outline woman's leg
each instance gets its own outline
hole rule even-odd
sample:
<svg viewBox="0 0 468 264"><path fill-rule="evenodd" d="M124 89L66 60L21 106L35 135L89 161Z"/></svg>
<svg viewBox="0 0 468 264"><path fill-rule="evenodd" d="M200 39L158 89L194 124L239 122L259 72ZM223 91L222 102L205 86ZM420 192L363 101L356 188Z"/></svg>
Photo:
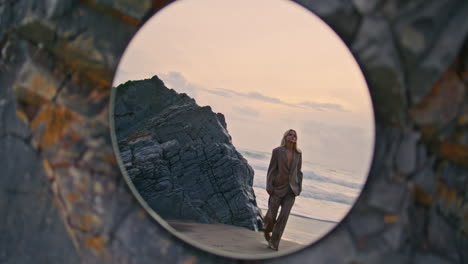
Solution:
<svg viewBox="0 0 468 264"><path fill-rule="evenodd" d="M273 230L272 236L270 241L275 248L278 249L280 240L284 231L290 212L293 205L295 201L295 197L294 193L291 191L280 201L281 205L281 210L277 220L274 226L272 232Z"/></svg>
<svg viewBox="0 0 468 264"><path fill-rule="evenodd" d="M281 204L281 200L280 198L273 195L269 197L268 208L266 215L264 219L264 235L266 240L269 241L270 239L270 234L272 231L274 227L276 222L276 218L280 204Z"/></svg>

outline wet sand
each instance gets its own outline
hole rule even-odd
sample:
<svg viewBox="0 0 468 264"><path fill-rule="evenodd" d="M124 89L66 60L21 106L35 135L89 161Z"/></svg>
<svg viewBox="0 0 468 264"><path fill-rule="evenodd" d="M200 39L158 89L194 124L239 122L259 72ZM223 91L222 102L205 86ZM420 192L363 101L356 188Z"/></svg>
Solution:
<svg viewBox="0 0 468 264"><path fill-rule="evenodd" d="M264 254L277 253L267 247L267 243L263 236L263 232L255 232L248 229L230 225L216 224L203 224L178 221L167 221L173 228L192 239L205 245L218 250L241 254ZM278 253L284 251L289 251L301 248L323 236L336 224L332 222L318 220L292 215L290 216L280 244Z"/></svg>

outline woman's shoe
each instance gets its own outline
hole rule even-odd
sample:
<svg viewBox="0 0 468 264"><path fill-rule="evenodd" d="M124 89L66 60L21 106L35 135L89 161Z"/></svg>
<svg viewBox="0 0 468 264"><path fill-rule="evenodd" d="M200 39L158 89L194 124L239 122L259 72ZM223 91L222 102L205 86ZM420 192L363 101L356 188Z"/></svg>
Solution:
<svg viewBox="0 0 468 264"><path fill-rule="evenodd" d="M278 247L275 247L271 241L268 241L268 247L273 250L278 251Z"/></svg>

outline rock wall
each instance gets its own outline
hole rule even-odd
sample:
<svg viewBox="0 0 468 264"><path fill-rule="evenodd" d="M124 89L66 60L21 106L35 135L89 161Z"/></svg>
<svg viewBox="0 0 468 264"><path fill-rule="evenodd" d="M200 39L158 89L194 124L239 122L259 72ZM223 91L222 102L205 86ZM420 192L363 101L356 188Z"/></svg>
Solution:
<svg viewBox="0 0 468 264"><path fill-rule="evenodd" d="M108 116L112 77L122 53L133 35L150 16L171 1L157 0L119 0L113 1L63 0L59 1L3 0L0 6L0 184L0 263L243 263L240 259L255 258L205 252L176 238L144 211L127 186L116 163L111 145ZM318 242L292 254L278 258L262 259L257 263L466 263L468 259L467 206L468 157L467 136L467 62L468 2L464 0L336 0L324 1L296 0L295 2L318 15L344 40L357 60L368 83L376 115L376 144L372 167L362 193L352 210L338 226Z"/></svg>
<svg viewBox="0 0 468 264"><path fill-rule="evenodd" d="M252 186L254 171L231 143L231 138L228 133L224 116L212 112L209 106L201 107L185 94L179 94L165 87L161 80L156 75L153 78L139 81L131 81L116 87L115 113L115 126L121 157L128 174L143 198L157 213L165 219L185 220L203 223L221 223L245 227L254 230L262 229L263 223L261 211L257 206Z"/></svg>

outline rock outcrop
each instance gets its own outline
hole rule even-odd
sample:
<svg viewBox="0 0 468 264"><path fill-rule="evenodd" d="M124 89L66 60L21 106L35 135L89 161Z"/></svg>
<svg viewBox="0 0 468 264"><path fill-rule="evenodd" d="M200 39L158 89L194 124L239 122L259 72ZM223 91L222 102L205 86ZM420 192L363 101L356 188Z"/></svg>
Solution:
<svg viewBox="0 0 468 264"><path fill-rule="evenodd" d="M254 192L252 188L254 171L231 143L231 140L223 114L214 114L209 106L199 107L194 100L185 94L179 94L173 90L166 88L161 80L156 75L153 78L139 81L130 81L117 87L114 113L116 134L121 157L128 174L143 198L155 211L165 219L173 219L209 223L221 223L245 227L255 231L261 229L263 222L261 212L257 206Z"/></svg>

